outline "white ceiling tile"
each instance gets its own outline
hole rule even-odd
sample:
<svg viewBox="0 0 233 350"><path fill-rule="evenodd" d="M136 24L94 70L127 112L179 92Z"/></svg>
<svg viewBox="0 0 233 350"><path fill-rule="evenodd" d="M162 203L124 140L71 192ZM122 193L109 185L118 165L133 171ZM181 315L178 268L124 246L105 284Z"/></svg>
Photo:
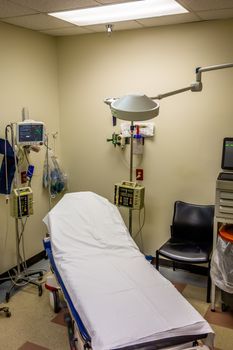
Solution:
<svg viewBox="0 0 233 350"><path fill-rule="evenodd" d="M213 9L211 10L218 9L228 9L233 8L233 1L231 0L177 0L177 2L178 2L185 7L193 11L197 11L208 10Z"/></svg>
<svg viewBox="0 0 233 350"><path fill-rule="evenodd" d="M232 9L218 10L205 11L197 12L197 13L201 19L206 20L220 19L229 18L233 18L233 7Z"/></svg>
<svg viewBox="0 0 233 350"><path fill-rule="evenodd" d="M197 21L201 20L194 14L190 13L187 13L183 14L174 15L159 17L144 19L140 19L136 21L140 23L146 27L157 26L173 24L184 23Z"/></svg>
<svg viewBox="0 0 233 350"><path fill-rule="evenodd" d="M106 29L104 24L79 28L81 27L73 26L67 22L46 15L45 13L82 8L135 1L142 1L140 0L0 0L0 19L5 22L34 30L46 32L51 35L68 35L88 33L93 32L104 32ZM165 25L189 22L204 20L208 20L224 18L233 18L233 0L175 0L186 8L190 12L184 14L160 17L139 20L114 23L114 30L124 30L135 29L143 27L148 27Z"/></svg>
<svg viewBox="0 0 233 350"><path fill-rule="evenodd" d="M0 18L4 18L14 16L18 16L23 15L32 14L36 13L36 11L31 9L25 8L24 7L10 2L6 0L0 0Z"/></svg>
<svg viewBox="0 0 233 350"><path fill-rule="evenodd" d="M36 14L34 15L27 16L23 16L8 18L3 20L4 22L31 29L36 30L42 30L55 28L66 27L68 26L68 23L64 21L60 20L48 15L42 14Z"/></svg>
<svg viewBox="0 0 233 350"><path fill-rule="evenodd" d="M41 1L35 0L10 0L12 1L23 6L25 6L36 10L42 12L53 12L65 10L70 10L80 8L99 6L98 2L94 0L39 0Z"/></svg>

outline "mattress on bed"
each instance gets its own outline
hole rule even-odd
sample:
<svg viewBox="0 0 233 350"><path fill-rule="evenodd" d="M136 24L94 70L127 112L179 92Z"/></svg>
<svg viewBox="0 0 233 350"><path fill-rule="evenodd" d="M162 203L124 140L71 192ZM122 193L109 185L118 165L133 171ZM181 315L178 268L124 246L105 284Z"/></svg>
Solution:
<svg viewBox="0 0 233 350"><path fill-rule="evenodd" d="M201 316L183 297L170 282L163 277L145 258L136 245L129 233L117 208L106 199L92 192L67 193L44 219L50 232L53 255L56 266L72 301L82 320L92 340L92 349L97 350L113 349L165 338L194 334L210 334L207 340L211 346L213 332L209 325Z"/></svg>

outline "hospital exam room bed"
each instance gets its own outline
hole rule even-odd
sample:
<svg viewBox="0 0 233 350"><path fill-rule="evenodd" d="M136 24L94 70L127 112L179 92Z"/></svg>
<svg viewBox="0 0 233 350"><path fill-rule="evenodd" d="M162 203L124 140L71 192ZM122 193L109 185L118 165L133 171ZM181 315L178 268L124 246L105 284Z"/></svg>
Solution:
<svg viewBox="0 0 233 350"><path fill-rule="evenodd" d="M210 326L176 289L173 285L160 274L145 258L136 245L129 233L117 208L106 199L92 192L67 193L47 215L44 220L49 232L50 238L45 241L45 246L49 256L51 265L63 292L79 337L80 333L85 347L90 347L94 350L125 349L188 349L200 338L205 345L201 349L213 349L214 334ZM80 340L76 347L80 348Z"/></svg>

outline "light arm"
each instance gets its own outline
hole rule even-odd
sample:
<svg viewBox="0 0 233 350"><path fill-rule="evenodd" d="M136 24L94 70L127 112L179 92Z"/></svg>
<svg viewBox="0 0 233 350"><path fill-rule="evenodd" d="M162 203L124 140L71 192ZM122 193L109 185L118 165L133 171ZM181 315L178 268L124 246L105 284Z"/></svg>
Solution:
<svg viewBox="0 0 233 350"><path fill-rule="evenodd" d="M160 94L154 97L149 97L153 100L160 100L160 99L174 95L185 92L190 90L190 91L194 92L198 92L202 91L202 83L201 79L202 75L203 72L207 72L209 71L223 69L227 68L231 68L233 67L233 63L229 63L227 64L223 64L210 66L204 67L197 67L196 70L196 82L191 84L190 86L176 90L168 92L169 93Z"/></svg>
<svg viewBox="0 0 233 350"><path fill-rule="evenodd" d="M160 94L154 97L149 97L153 100L160 100L166 97L167 97L178 94L184 92L188 91L192 89L192 88L191 84L190 86L176 90L168 92L169 93Z"/></svg>
<svg viewBox="0 0 233 350"><path fill-rule="evenodd" d="M211 66L204 67L200 67L196 68L196 82L201 82L201 73L204 72L215 70L223 69L228 68L229 68L233 67L233 63L229 63L227 64L223 64Z"/></svg>

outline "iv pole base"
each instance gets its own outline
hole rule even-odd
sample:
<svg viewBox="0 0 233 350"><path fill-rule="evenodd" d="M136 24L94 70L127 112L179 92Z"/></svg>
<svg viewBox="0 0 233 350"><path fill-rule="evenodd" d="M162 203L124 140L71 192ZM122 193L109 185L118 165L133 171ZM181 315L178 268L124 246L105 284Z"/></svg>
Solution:
<svg viewBox="0 0 233 350"><path fill-rule="evenodd" d="M5 299L6 302L8 302L10 298L11 294L12 291L16 289L25 287L26 285L31 284L37 287L38 289L38 296L41 296L43 292L42 285L41 283L37 282L29 276L31 276L37 274L39 275L38 279L40 280L42 278L43 274L43 272L41 271L32 271L34 272L26 271L22 271L22 273L18 275L16 275L11 278L8 279L12 281L12 285L8 292L6 292Z"/></svg>
<svg viewBox="0 0 233 350"><path fill-rule="evenodd" d="M21 288L27 286L25 285L31 284L37 287L38 289L38 295L41 296L43 292L42 285L41 283L35 281L35 278L31 277L31 276L35 275L39 275L37 280L41 280L43 276L43 271L39 270L31 270L27 268L26 263L24 258L23 260L20 254L20 243L22 238L23 232L19 233L18 220L20 219L16 218L15 217L15 221L16 243L16 248L17 266L15 270L14 268L14 275L9 277L9 278L4 279L12 282L12 285L8 292L6 292L5 299L7 303L10 300L11 292L15 289Z"/></svg>

